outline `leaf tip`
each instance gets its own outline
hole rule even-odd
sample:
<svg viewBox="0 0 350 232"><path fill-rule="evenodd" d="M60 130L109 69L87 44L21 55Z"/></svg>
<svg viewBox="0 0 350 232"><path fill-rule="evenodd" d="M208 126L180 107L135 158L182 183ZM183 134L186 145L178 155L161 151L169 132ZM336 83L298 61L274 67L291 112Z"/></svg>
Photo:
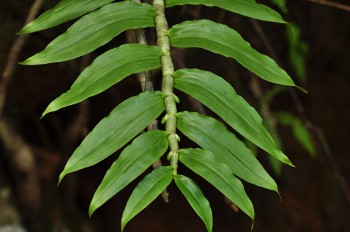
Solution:
<svg viewBox="0 0 350 232"><path fill-rule="evenodd" d="M56 185L59 185L66 174L64 171L60 174L58 184Z"/></svg>
<svg viewBox="0 0 350 232"><path fill-rule="evenodd" d="M297 89L305 93L306 94L308 94L308 91L303 88L299 86L295 86Z"/></svg>
<svg viewBox="0 0 350 232"><path fill-rule="evenodd" d="M21 35L28 34L28 33L25 29L25 28L24 26L21 30L15 33L17 35Z"/></svg>
<svg viewBox="0 0 350 232"><path fill-rule="evenodd" d="M88 213L89 217L90 218L91 218L96 209L95 208L93 205L94 204L90 204Z"/></svg>
<svg viewBox="0 0 350 232"><path fill-rule="evenodd" d="M253 218L252 223L250 230L253 231L254 227L254 220Z"/></svg>

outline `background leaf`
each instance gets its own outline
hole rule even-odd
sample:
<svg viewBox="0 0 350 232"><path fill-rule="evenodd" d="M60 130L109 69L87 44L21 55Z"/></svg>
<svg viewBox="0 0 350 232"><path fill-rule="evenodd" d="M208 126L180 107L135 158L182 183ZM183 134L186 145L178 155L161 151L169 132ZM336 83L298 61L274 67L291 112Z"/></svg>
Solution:
<svg viewBox="0 0 350 232"><path fill-rule="evenodd" d="M316 156L316 151L313 143L311 134L310 133L307 128L303 125L302 121L297 117L288 112L279 112L278 117L279 121L282 125L291 127L294 136L297 140L309 154L311 157L315 158Z"/></svg>
<svg viewBox="0 0 350 232"><path fill-rule="evenodd" d="M66 174L94 165L107 157L122 147L139 133L164 111L163 94L158 91L156 92L145 92L140 94L140 95L129 98L113 109L109 116L100 121L97 125L88 135L74 152L68 161L64 169L60 175L60 182Z"/></svg>
<svg viewBox="0 0 350 232"><path fill-rule="evenodd" d="M100 1L92 0L61 0L56 6L49 10L45 12L36 19L31 22L24 27L19 33L30 33L50 28L81 16L113 1L114 0L98 0Z"/></svg>
<svg viewBox="0 0 350 232"><path fill-rule="evenodd" d="M201 4L209 7L214 6L219 7L226 10L256 19L267 21L280 23L284 23L284 21L279 13L266 6L262 4L258 4L255 0L166 0L166 7L170 7L178 5L184 5L188 4L195 5L199 5Z"/></svg>
<svg viewBox="0 0 350 232"><path fill-rule="evenodd" d="M196 173L201 176L214 186L236 205L252 219L254 219L254 209L252 203L246 193L243 185L240 180L233 176L231 171L225 162L218 156L214 155L211 151L199 149L180 149L179 152L179 159L183 164Z"/></svg>
<svg viewBox="0 0 350 232"><path fill-rule="evenodd" d="M154 170L143 179L136 187L128 200L128 201L122 216L121 226L123 231L126 224L135 216L146 207L161 194L162 191L169 185L172 180L173 176L172 172L173 168L169 166L164 166L158 168Z"/></svg>
<svg viewBox="0 0 350 232"><path fill-rule="evenodd" d="M175 47L187 48L192 47L202 48L210 51L236 60L246 68L258 76L265 80L278 84L291 86L295 86L295 84L286 72L276 64L276 62L267 56L260 53L251 47L251 45L242 38L239 33L225 25L216 23L209 20L197 20L193 21L187 21L173 26L169 31L169 36L171 41L171 45Z"/></svg>
<svg viewBox="0 0 350 232"><path fill-rule="evenodd" d="M192 96L201 102L217 114L229 124L234 129L249 140L281 161L289 165L292 165L290 161L277 147L270 134L263 125L261 118L254 108L249 105L244 99L237 94L230 84L220 77L210 72L194 69L181 69L174 72L175 84L175 88L176 88Z"/></svg>
<svg viewBox="0 0 350 232"><path fill-rule="evenodd" d="M196 183L189 178L185 176L181 175L174 176L174 180L177 186L186 198L192 207L199 216L203 221L205 224L208 231L211 232L212 230L212 223L213 225L212 218L212 213L210 205L208 201L205 197L200 189L196 184Z"/></svg>
<svg viewBox="0 0 350 232"><path fill-rule="evenodd" d="M183 134L192 140L204 149L209 150L217 156L220 156L230 168L235 175L251 183L271 190L278 191L276 183L265 170L253 154L245 145L242 141L241 141L221 123L215 119L193 112L181 112L176 115L177 119L177 127Z"/></svg>
<svg viewBox="0 0 350 232"><path fill-rule="evenodd" d="M21 64L30 65L46 64L70 60L86 54L107 43L120 33L126 30L131 29L150 27L154 26L154 20L155 12L152 6L148 4L138 4L131 1L125 1L123 2L111 3L81 18L75 23L64 33L51 42L45 49L45 50L29 58Z"/></svg>
<svg viewBox="0 0 350 232"><path fill-rule="evenodd" d="M47 108L43 114L44 115L62 108L82 101L103 91L122 80L129 75L144 71L155 69L161 67L160 60L162 53L160 48L153 46L149 46L138 44L127 44L108 51L95 59L95 61L80 74L76 81L72 85L70 90L54 100Z"/></svg>
<svg viewBox="0 0 350 232"><path fill-rule="evenodd" d="M90 205L89 212L91 216L93 212L130 183L141 174L165 153L168 147L167 132L155 130L153 131L149 131L136 138L130 145L125 148L118 158L107 172L101 183L95 193Z"/></svg>

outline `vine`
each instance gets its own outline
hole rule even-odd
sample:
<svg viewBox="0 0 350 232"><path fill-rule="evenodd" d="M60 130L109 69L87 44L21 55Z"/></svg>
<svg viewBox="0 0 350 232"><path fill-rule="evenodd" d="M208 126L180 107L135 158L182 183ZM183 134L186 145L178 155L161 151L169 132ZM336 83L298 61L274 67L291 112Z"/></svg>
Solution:
<svg viewBox="0 0 350 232"><path fill-rule="evenodd" d="M203 5L209 7L215 6L230 12L260 20L278 23L285 23L279 13L255 1L223 0L154 0L153 5L137 1L89 0L62 0L53 9L49 10L23 28L19 33L30 33L46 29L74 19L79 18L67 31L55 39L41 52L27 59L23 64L34 65L66 61L85 55L104 45L123 32L132 29L155 28L157 36L157 46L150 46L145 43L135 44L126 44L109 50L96 58L77 78L69 90L49 104L42 116L80 102L104 91L130 75L161 68L162 72L162 86L160 91L149 88L144 92L125 100L111 111L110 115L99 122L74 152L59 177L59 182L68 174L94 165L126 146L107 172L93 196L89 210L90 215L144 172L150 166L168 152L169 165L158 167L144 177L131 194L124 211L121 221L122 230L131 219L151 203L173 181L205 224L208 231L213 231L212 213L209 202L195 182L188 177L178 173L178 165L184 165L208 181L253 220L255 215L253 205L245 191L241 179L257 186L278 192L278 188L275 182L244 143L222 123L216 119L193 112L178 112L176 104L180 102L173 89L184 92L201 102L225 121L227 125L275 158L288 165L293 166L290 160L278 147L270 134L263 124L260 116L234 89L227 81L211 72L197 69L184 69L174 70L171 54L171 47L184 48L195 47L219 54L234 60L264 80L281 85L296 86L289 75L270 58L254 49L240 34L230 27L208 20L193 20L174 25L169 28L164 9L182 5ZM165 124L165 130L152 130L142 133L145 128L158 117L162 117ZM180 148L177 130L197 144L196 148Z"/></svg>
<svg viewBox="0 0 350 232"><path fill-rule="evenodd" d="M174 67L171 56L170 45L170 41L167 35L169 30L167 21L165 15L165 9L163 0L154 0L153 5L156 11L155 21L155 25L157 33L157 42L163 53L161 59L163 80L162 78L162 92L166 95L164 100L165 104L166 114L163 121L166 123L166 130L169 134L168 138L170 151L168 157L174 170L173 171L174 176L178 175L177 174L178 158L178 153L179 147L178 143L179 137L176 133L176 112L177 114L176 102L178 100L173 91L174 89L174 80L173 76L174 72Z"/></svg>

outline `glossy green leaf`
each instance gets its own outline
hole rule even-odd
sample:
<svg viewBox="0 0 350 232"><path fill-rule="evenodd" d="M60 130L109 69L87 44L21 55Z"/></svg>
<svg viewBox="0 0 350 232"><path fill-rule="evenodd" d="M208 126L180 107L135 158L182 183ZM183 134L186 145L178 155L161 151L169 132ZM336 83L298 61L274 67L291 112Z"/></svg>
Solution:
<svg viewBox="0 0 350 232"><path fill-rule="evenodd" d="M173 168L169 166L164 166L158 168L154 170L143 179L136 187L129 198L126 206L122 216L121 225L123 231L126 224L135 216L141 211L145 208L160 195L163 190L171 183L173 176L172 172Z"/></svg>
<svg viewBox="0 0 350 232"><path fill-rule="evenodd" d="M209 20L197 20L193 21L187 21L172 27L169 32L169 36L171 41L171 45L175 47L187 48L192 47L202 48L236 60L242 65L261 78L274 83L291 86L295 86L295 84L286 72L276 64L276 62L267 56L260 53L250 46L251 45L242 38L239 33L225 25L216 23Z"/></svg>
<svg viewBox="0 0 350 232"><path fill-rule="evenodd" d="M109 116L100 121L97 125L88 135L74 152L68 161L64 169L60 175L60 182L66 174L91 166L99 162L118 150L132 139L164 111L163 94L158 91L156 92L145 92L126 100L113 109Z"/></svg>
<svg viewBox="0 0 350 232"><path fill-rule="evenodd" d="M175 84L175 88L176 88L192 96L201 102L217 114L229 124L234 129L255 144L275 157L288 165L292 165L287 156L286 156L277 148L275 143L271 136L264 126L261 118L254 108L249 105L243 98L238 95L230 84L220 77L210 72L194 69L182 69L174 72Z"/></svg>
<svg viewBox="0 0 350 232"><path fill-rule="evenodd" d="M176 115L177 119L177 128L185 135L204 149L209 150L216 155L221 157L230 168L233 173L237 176L248 182L267 189L278 191L276 183L265 170L253 154L245 145L242 141L241 141L220 122L213 118L192 112L181 112Z"/></svg>
<svg viewBox="0 0 350 232"><path fill-rule="evenodd" d="M162 52L160 48L153 46L148 46L140 44L127 44L108 51L95 59L95 61L81 73L75 82L74 82L69 91L63 94L52 102L50 104L45 111L43 115L60 109L67 106L78 103L90 97L98 94L132 74L148 70L156 69L160 67L160 59Z"/></svg>
<svg viewBox="0 0 350 232"><path fill-rule="evenodd" d="M154 130L145 133L136 138L130 145L125 148L118 158L107 172L101 183L95 193L90 205L89 213L91 216L93 212L130 183L137 177L140 175L157 160L164 154L168 147L167 132L163 131Z"/></svg>
<svg viewBox="0 0 350 232"><path fill-rule="evenodd" d="M25 33L30 33L50 28L71 20L81 16L109 3L114 0L98 0L100 1L92 0L61 0L56 6L40 15L39 17L28 24L19 32L20 34Z"/></svg>
<svg viewBox="0 0 350 232"><path fill-rule="evenodd" d="M185 176L181 175L174 176L174 180L177 186L186 198L192 207L205 224L208 231L211 232L212 230L212 223L213 225L212 218L212 213L210 205L208 201L205 197L200 189L196 184L196 183L189 178Z"/></svg>
<svg viewBox="0 0 350 232"><path fill-rule="evenodd" d="M249 17L260 20L281 23L286 22L282 18L280 14L268 7L262 4L258 4L255 0L166 0L166 7L172 7L178 5L184 5L188 4L193 5L204 5L209 7L213 7L213 6L217 7L236 13Z"/></svg>
<svg viewBox="0 0 350 232"><path fill-rule="evenodd" d="M29 58L21 64L30 65L34 65L65 61L79 57L88 53L107 43L120 33L126 30L131 29L150 27L154 26L154 22L155 10L148 4L138 4L131 1L123 1L125 2L112 3L101 8L81 18L75 23L64 33L50 43L45 49L45 50Z"/></svg>
<svg viewBox="0 0 350 232"><path fill-rule="evenodd" d="M243 184L232 174L231 170L227 165L225 161L218 156L214 155L211 151L199 149L180 149L179 152L179 159L183 164L196 173L205 179L215 187L236 205L252 219L254 219L254 210L253 205L246 193Z"/></svg>

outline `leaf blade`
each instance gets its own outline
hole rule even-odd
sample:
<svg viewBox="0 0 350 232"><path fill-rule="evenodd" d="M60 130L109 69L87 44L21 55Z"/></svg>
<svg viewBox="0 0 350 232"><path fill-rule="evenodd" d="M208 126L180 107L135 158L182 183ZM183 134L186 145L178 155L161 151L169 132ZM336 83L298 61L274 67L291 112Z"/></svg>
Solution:
<svg viewBox="0 0 350 232"><path fill-rule="evenodd" d="M272 137L263 125L261 118L254 108L249 105L243 98L238 95L230 84L220 77L210 72L194 69L181 69L174 72L175 88L192 96L201 102L227 122L230 126L249 140L281 161L292 166L291 161L277 147Z"/></svg>
<svg viewBox="0 0 350 232"><path fill-rule="evenodd" d="M229 199L234 203L253 220L254 218L254 208L252 203L246 193L243 184L235 177L231 173L230 169L222 159L214 155L211 151L199 149L180 149L179 152L179 159L183 164L196 173L201 176L210 183L221 192Z"/></svg>
<svg viewBox="0 0 350 232"><path fill-rule="evenodd" d="M27 65L32 65L45 64L64 61L76 58L86 54L107 43L122 32L129 29L145 28L154 26L154 22L155 10L148 4L138 4L132 1L126 1L122 2L112 3L103 7L96 11L84 16L75 23L64 33L51 42L42 52L38 53L21 63Z"/></svg>
<svg viewBox="0 0 350 232"><path fill-rule="evenodd" d="M61 181L66 174L94 165L107 157L122 147L144 129L147 125L161 114L164 110L163 95L160 91L155 92L145 92L126 100L113 109L109 116L100 121L92 131L88 135L74 152L66 164L65 168L60 175L59 181Z"/></svg>
<svg viewBox="0 0 350 232"><path fill-rule="evenodd" d="M247 148L243 142L241 141L220 122L213 118L192 112L181 112L176 115L177 119L177 128L185 135L205 150L209 150L216 155L221 157L231 169L232 173L246 181L261 187L278 192L277 184L275 182L262 166L251 151Z"/></svg>
<svg viewBox="0 0 350 232"><path fill-rule="evenodd" d="M71 87L70 90L60 96L50 103L44 112L43 115L80 102L90 97L98 94L132 74L158 68L161 66L160 59L162 53L161 49L155 46L148 46L140 44L127 44L110 50L96 58L93 63L84 70L78 77Z"/></svg>
<svg viewBox="0 0 350 232"><path fill-rule="evenodd" d="M130 145L125 148L116 161L115 161L107 172L99 186L95 192L89 208L89 215L91 216L93 212L107 201L130 183L137 177L140 175L150 166L164 154L168 147L167 136L167 132L155 130L146 132L135 139Z"/></svg>
<svg viewBox="0 0 350 232"><path fill-rule="evenodd" d="M213 7L213 6L221 8L234 13L241 14L241 15L260 20L279 23L285 23L285 22L279 13L266 6L262 4L258 4L255 0L229 0L231 1L223 0L166 0L166 7L171 7L179 5L184 5L188 4L193 5L204 5L209 7Z"/></svg>
<svg viewBox="0 0 350 232"><path fill-rule="evenodd" d="M174 177L174 179L175 183L180 190L186 198L194 210L203 221L205 224L208 231L211 232L213 224L212 220L212 213L210 205L208 201L205 197L200 189L196 184L194 181L187 177L182 175L178 175Z"/></svg>
<svg viewBox="0 0 350 232"><path fill-rule="evenodd" d="M160 195L163 190L169 185L173 178L172 172L173 168L169 166L163 166L154 170L143 179L136 187L128 200L127 204L124 210L122 217L121 228L122 226L122 231L127 223L135 216L152 202L156 197Z"/></svg>
<svg viewBox="0 0 350 232"><path fill-rule="evenodd" d="M39 17L23 27L18 34L22 34L31 33L39 31L53 27L76 18L81 16L96 9L113 1L114 0L101 0L97 1L93 0L62 0L56 5L51 9L43 13Z"/></svg>
<svg viewBox="0 0 350 232"><path fill-rule="evenodd" d="M168 34L170 38L171 45L175 47L185 48L194 47L201 48L234 59L246 68L263 79L273 83L290 86L295 86L294 82L286 72L276 64L276 62L267 56L262 54L257 51L234 30L225 25L216 23L209 20L196 20L192 21L188 21L175 25L170 29Z"/></svg>

